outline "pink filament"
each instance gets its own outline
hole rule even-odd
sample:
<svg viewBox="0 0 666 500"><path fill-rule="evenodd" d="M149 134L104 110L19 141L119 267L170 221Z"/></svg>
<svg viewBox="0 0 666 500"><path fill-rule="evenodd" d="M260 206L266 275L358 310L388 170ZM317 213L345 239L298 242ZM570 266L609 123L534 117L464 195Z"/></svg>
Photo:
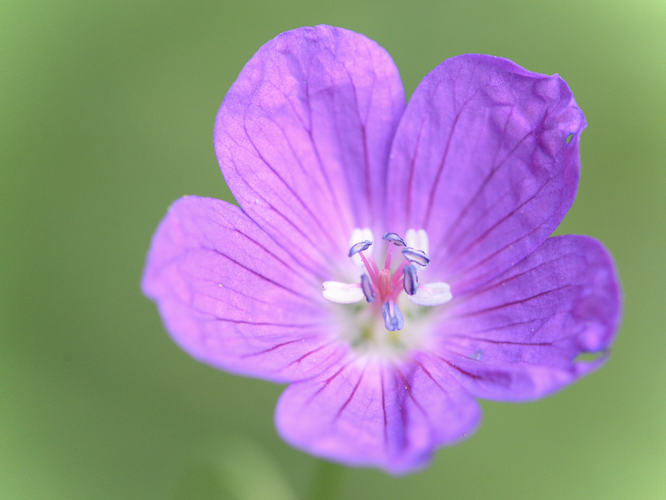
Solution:
<svg viewBox="0 0 666 500"><path fill-rule="evenodd" d="M391 262L391 248L393 245L389 242L387 250L384 267L380 270L372 256L366 257L363 251L359 253L361 259L370 277L372 284L377 291L382 303L388 300L396 300L402 290L403 271L407 262L402 262L392 273L390 268Z"/></svg>

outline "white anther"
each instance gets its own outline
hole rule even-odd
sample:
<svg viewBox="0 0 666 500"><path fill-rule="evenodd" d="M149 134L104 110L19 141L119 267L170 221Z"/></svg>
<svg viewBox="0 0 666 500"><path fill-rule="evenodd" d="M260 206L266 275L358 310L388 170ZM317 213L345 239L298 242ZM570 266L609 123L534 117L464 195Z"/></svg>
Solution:
<svg viewBox="0 0 666 500"><path fill-rule="evenodd" d="M374 243L374 238L372 232L369 228L355 228L352 232L349 244L349 248L358 243L362 241L370 241ZM351 257L353 262L360 267L365 267L361 259L360 255L356 254Z"/></svg>
<svg viewBox="0 0 666 500"><path fill-rule="evenodd" d="M429 240L426 231L423 229L416 230L414 229L408 229L405 235L405 241L408 247L415 248L424 252L429 256Z"/></svg>
<svg viewBox="0 0 666 500"><path fill-rule="evenodd" d="M358 302L365 299L364 293L358 283L346 283L334 281L326 281L322 283L322 295L328 300L336 303L347 304Z"/></svg>
<svg viewBox="0 0 666 500"><path fill-rule="evenodd" d="M451 300L452 298L451 290L449 284L442 282L432 282L434 283L421 284L414 295L408 295L408 298L414 303L423 306L434 306L443 304Z"/></svg>

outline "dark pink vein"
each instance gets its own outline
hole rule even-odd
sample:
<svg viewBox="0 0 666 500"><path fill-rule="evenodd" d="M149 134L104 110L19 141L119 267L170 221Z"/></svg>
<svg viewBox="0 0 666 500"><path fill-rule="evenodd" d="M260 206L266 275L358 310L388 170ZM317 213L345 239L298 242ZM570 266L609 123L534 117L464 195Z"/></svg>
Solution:
<svg viewBox="0 0 666 500"><path fill-rule="evenodd" d="M413 361L430 379L444 394L448 396L448 392L434 377L419 360L415 359Z"/></svg>
<svg viewBox="0 0 666 500"><path fill-rule="evenodd" d="M503 223L511 218L519 211L531 202L537 198L545 186L549 184L552 179L550 177L536 192L523 202L497 221L493 223L490 227L472 241L470 244L457 254L456 258L451 265L454 266L475 247L483 241L491 233L495 230Z"/></svg>
<svg viewBox="0 0 666 500"><path fill-rule="evenodd" d="M315 302L312 297L301 293L290 288L284 285L283 284L265 276L257 271L245 265L228 255L224 253L217 249L208 247L201 247L216 254L227 259L241 268L249 272L259 278L271 284L291 293L295 295L303 298L309 301Z"/></svg>
<svg viewBox="0 0 666 500"><path fill-rule="evenodd" d="M257 352L249 353L242 355L241 358L248 358L268 353L276 350L282 347L293 344L297 342L300 342L304 339L300 338L296 338L288 341L283 342Z"/></svg>
<svg viewBox="0 0 666 500"><path fill-rule="evenodd" d="M381 401L383 417L383 437L385 445L388 443L388 431L387 427L388 423L386 408L385 395L385 386L384 377L383 366L379 369L380 375Z"/></svg>
<svg viewBox="0 0 666 500"><path fill-rule="evenodd" d="M247 139L251 145L258 157L275 176L310 217L320 229L322 235L327 239L334 248L336 247L336 242L332 239L330 234L324 227L319 219L306 204L304 201L284 179L280 174L263 155L251 137L244 120L243 127Z"/></svg>
<svg viewBox="0 0 666 500"><path fill-rule="evenodd" d="M333 186L323 162L318 146L314 138L313 128L314 124L312 117L312 111L310 103L311 101L310 90L308 80L305 80L305 99L309 125L306 129L316 158L319 169L324 180L331 195L332 199L339 214L347 214L342 209L338 196Z"/></svg>
<svg viewBox="0 0 666 500"><path fill-rule="evenodd" d="M352 400L362 381L365 371L365 366L359 376L359 377L350 394L343 404L338 410L334 419L334 421L338 419L344 410Z"/></svg>
<svg viewBox="0 0 666 500"><path fill-rule="evenodd" d="M300 363L308 357L314 354L331 345L333 343L327 343L325 344L320 345L317 347L307 352L296 359L289 362L287 366L287 367L291 367L295 364Z"/></svg>
<svg viewBox="0 0 666 500"><path fill-rule="evenodd" d="M328 386L332 380L333 380L338 376L348 367L351 361L345 364L338 369L335 373L325 380L323 382L321 387L314 393L309 397L307 402L308 404Z"/></svg>
<svg viewBox="0 0 666 500"><path fill-rule="evenodd" d="M302 266L303 268L308 270L316 278L322 281L324 280L324 276L320 272L305 264L302 259L295 256L289 250L271 234L265 230L262 226L241 207L241 211L251 220L254 225L259 229L269 238L283 251Z"/></svg>
<svg viewBox="0 0 666 500"><path fill-rule="evenodd" d="M416 159L418 156L426 120L424 118L421 122L414 151L410 159L409 170L406 191L406 223L411 225L412 199L413 183L416 163Z"/></svg>
<svg viewBox="0 0 666 500"><path fill-rule="evenodd" d="M354 107L359 121L363 150L364 171L365 189L365 194L368 201L369 214L371 218L371 227L374 223L375 209L371 181L371 174L366 133L366 123L361 115L360 104L358 97L358 91L354 81L347 67L343 64L342 64L351 86L354 98Z"/></svg>
<svg viewBox="0 0 666 500"><path fill-rule="evenodd" d="M478 375L465 370L454 363L439 355L435 353L431 353L431 355L437 358L442 362L464 375L475 380L480 380L483 378Z"/></svg>
<svg viewBox="0 0 666 500"><path fill-rule="evenodd" d="M429 220L434 202L435 193L438 187L439 183L448 155L452 140L457 124L462 112L462 108L461 111L457 113L451 126L443 154L433 183L429 194L426 211L423 221L422 227L428 227Z"/></svg>
<svg viewBox="0 0 666 500"><path fill-rule="evenodd" d="M261 321L243 320L218 316L208 312L197 310L193 308L193 311L210 316L212 320L217 321L235 324L240 324L256 326L265 326L285 328L302 328L304 329L321 327L321 324L314 323L312 324L286 323L281 323ZM301 338L296 340L302 340Z"/></svg>
<svg viewBox="0 0 666 500"><path fill-rule="evenodd" d="M499 277L496 282L490 284L484 287L475 289L474 292L459 299L460 303L468 302L482 294L486 293L500 287L502 287L513 281L529 274L541 268L545 267L562 260L572 255L577 255L573 252L569 252L550 260L542 262L526 270L511 276L505 277Z"/></svg>
<svg viewBox="0 0 666 500"><path fill-rule="evenodd" d="M554 342L529 342L507 341L497 340L486 338L464 335L456 334L448 336L448 338L459 338L465 340L472 340L487 343L498 345L516 345L530 347L554 347Z"/></svg>
<svg viewBox="0 0 666 500"><path fill-rule="evenodd" d="M423 223L423 227L428 227L429 220L434 202L434 198L439 184L442 173L445 167L453 137L459 120L466 107L476 96L479 89L477 89L462 105L459 111L457 112L450 129L446 144L431 190L429 194L426 212ZM455 93L455 84L453 90Z"/></svg>
<svg viewBox="0 0 666 500"><path fill-rule="evenodd" d="M396 366L393 367L395 371L399 377L409 397L426 418L429 422L429 415L427 412L418 401L415 397L413 393L411 385L400 369Z"/></svg>
<svg viewBox="0 0 666 500"><path fill-rule="evenodd" d="M515 305L523 304L549 294L571 287L575 285L565 285L542 292L523 299L516 300L495 306L467 313L451 316L451 318L459 318L475 316L498 310Z"/></svg>
<svg viewBox="0 0 666 500"><path fill-rule="evenodd" d="M456 230L471 208L480 195L488 185L497 172L505 165L507 161L529 136L533 134L532 130L522 137L506 156L499 164L494 164L488 174L484 179L475 192L470 198L449 228L440 240L439 246L442 245L454 235ZM501 140L504 141L504 135Z"/></svg>
<svg viewBox="0 0 666 500"><path fill-rule="evenodd" d="M256 197L262 200L267 205L269 209L281 218L295 231L299 233L302 238L310 244L312 248L316 250L325 262L330 258L322 252L320 246L315 244L315 242L311 239L309 234L305 232L289 218L279 210L274 207L259 191L255 190L245 178L238 173L238 167L232 159L231 161L237 173L238 177ZM263 226L258 224L255 220L255 222L258 226L263 229ZM287 204L285 201L277 197L283 203Z"/></svg>

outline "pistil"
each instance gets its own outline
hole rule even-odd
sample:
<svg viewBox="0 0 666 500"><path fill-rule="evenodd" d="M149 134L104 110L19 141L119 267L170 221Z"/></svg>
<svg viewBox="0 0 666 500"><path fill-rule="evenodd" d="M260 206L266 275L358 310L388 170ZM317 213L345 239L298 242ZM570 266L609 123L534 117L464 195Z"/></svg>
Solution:
<svg viewBox="0 0 666 500"><path fill-rule="evenodd" d="M398 331L404 327L404 317L398 305L399 297L403 290L411 301L419 305L428 306L443 304L451 299L450 286L443 282L419 284L418 271L428 266L430 261L427 251L427 236L424 230L408 230L407 240L416 243L418 247L408 246L404 239L395 233L387 233L382 237L386 244L386 250L383 267L380 268L369 250L373 244L372 239L353 240L348 255L356 263L364 268L359 282L348 284L330 281L324 282L323 287L324 297L331 301L346 304L364 300L368 303L372 303L379 297L377 312L381 311L385 326L388 331ZM399 246L404 260L392 270L392 254L393 246ZM354 230L353 238L372 238L372 233L368 230Z"/></svg>
<svg viewBox="0 0 666 500"><path fill-rule="evenodd" d="M373 244L368 240L356 243L350 248L349 257L358 254L367 272L361 276L361 287L367 302L374 302L375 294L379 296L382 307L382 314L386 329L390 331L402 330L404 323L404 318L397 303L400 293L404 289L408 295L415 295L418 284L418 279L416 273L416 268L411 262L416 261L421 265L425 266L429 260L424 253L416 249L411 249L407 247L403 239L395 233L386 233L383 238L387 243L384 267L380 269L371 255L366 256L365 253ZM405 259L393 272L391 268L391 258L393 246L403 247L402 253Z"/></svg>

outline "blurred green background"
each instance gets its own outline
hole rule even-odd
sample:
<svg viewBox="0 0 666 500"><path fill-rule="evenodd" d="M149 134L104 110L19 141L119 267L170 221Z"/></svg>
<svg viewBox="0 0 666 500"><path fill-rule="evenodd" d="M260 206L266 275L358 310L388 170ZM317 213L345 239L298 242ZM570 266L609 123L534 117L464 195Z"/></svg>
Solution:
<svg viewBox="0 0 666 500"><path fill-rule="evenodd" d="M666 6L662 0L629 2L620 1L488 2L417 1L264 2L107 0L103 1L0 1L0 175L0 499L73 499L346 498L666 499L666 331L665 302L666 126ZM484 402L484 424L476 435L456 447L440 449L430 469L401 479L376 471L328 465L290 448L275 435L272 412L281 387L216 371L190 359L166 336L153 304L140 294L139 281L150 237L169 204L184 193L230 198L215 159L212 142L213 120L220 102L243 65L261 44L284 30L318 22L343 26L373 37L393 55L410 94L424 74L447 57L466 52L484 52L511 58L532 71L561 74L570 84L590 123L582 139L583 172L578 199L559 232L588 233L603 240L615 255L626 295L625 319L610 362L601 371L547 400L521 405Z"/></svg>

